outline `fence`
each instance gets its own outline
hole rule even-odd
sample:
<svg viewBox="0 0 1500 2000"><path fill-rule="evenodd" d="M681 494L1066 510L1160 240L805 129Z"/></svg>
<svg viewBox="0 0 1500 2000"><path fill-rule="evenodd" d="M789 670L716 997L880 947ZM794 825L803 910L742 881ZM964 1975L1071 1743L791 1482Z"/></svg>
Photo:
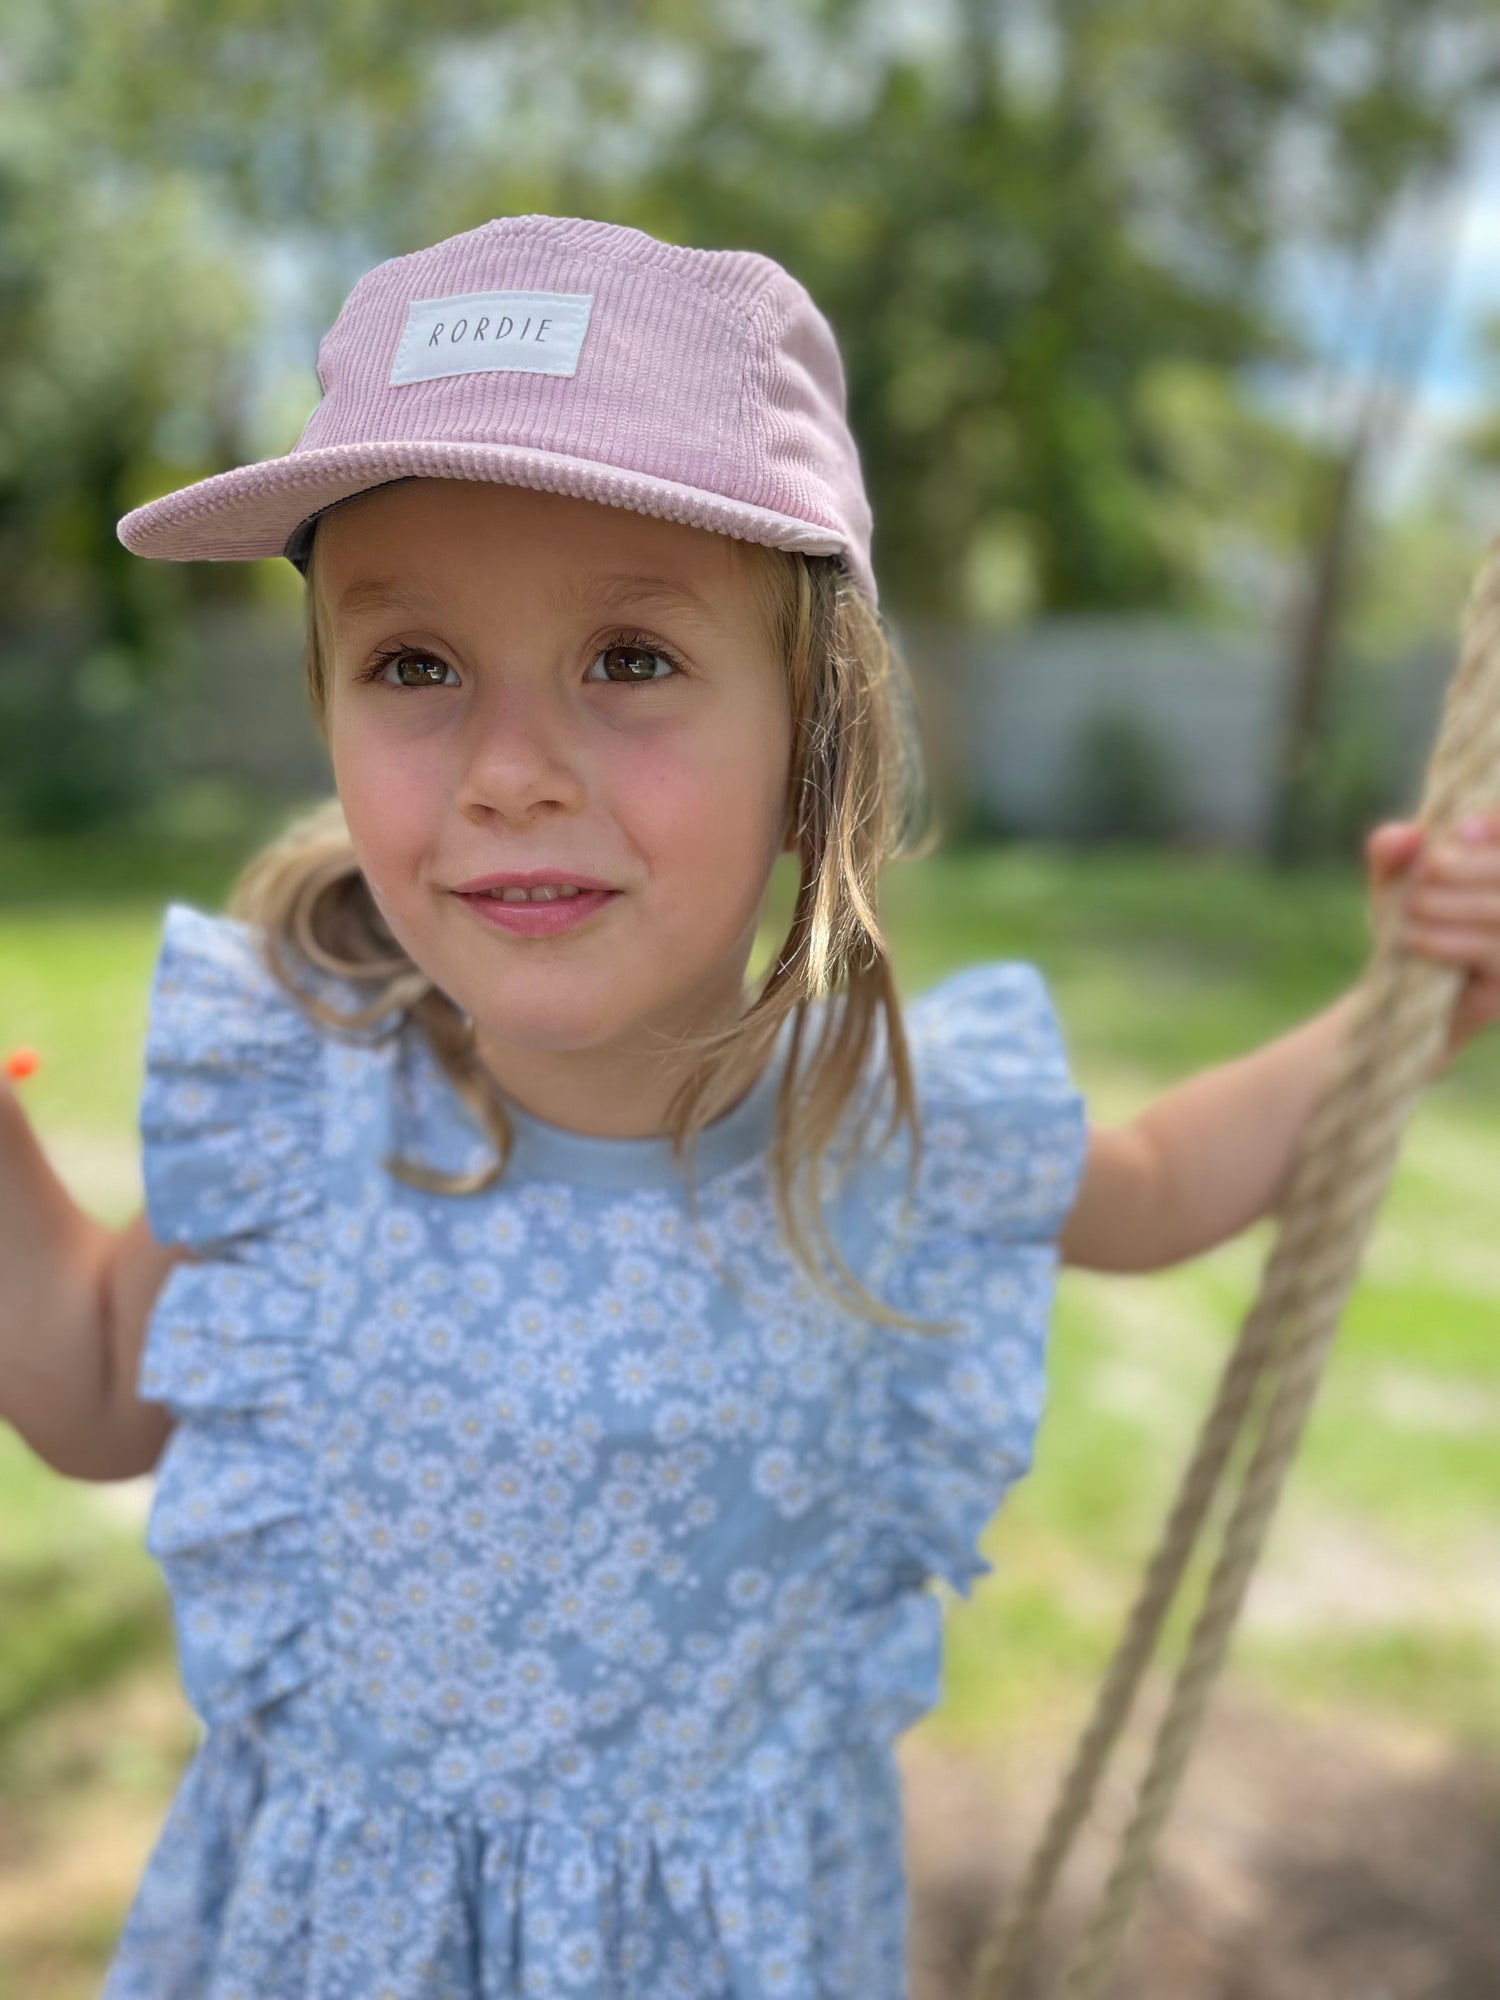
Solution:
<svg viewBox="0 0 1500 2000"><path fill-rule="evenodd" d="M911 663L935 791L947 799L954 817L1006 833L1071 841L1113 831L1228 848L1261 848L1271 828L1287 679L1278 637L1162 616L1058 616L1001 634L968 633L931 625L903 627L898 636ZM1330 721L1330 781L1348 787L1353 815L1405 812L1415 800L1454 659L1449 645L1434 643L1401 656L1348 663L1336 681Z"/></svg>

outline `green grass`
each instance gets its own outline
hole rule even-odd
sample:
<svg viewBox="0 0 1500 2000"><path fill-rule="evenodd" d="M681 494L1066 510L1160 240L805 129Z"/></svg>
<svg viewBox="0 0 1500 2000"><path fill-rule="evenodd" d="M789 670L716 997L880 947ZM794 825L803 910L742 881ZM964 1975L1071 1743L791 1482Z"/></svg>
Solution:
<svg viewBox="0 0 1500 2000"><path fill-rule="evenodd" d="M1500 1606L1484 1551L1500 1501L1494 1420L1500 1404L1500 1247L1495 1244L1495 1191L1500 1188L1500 1033L1474 1046L1419 1104L1265 1556L1266 1591L1301 1608L1258 1620L1254 1591L1234 1649L1234 1670L1276 1700L1401 1714L1458 1737L1495 1740ZM1239 1055L1325 1006L1360 974L1368 944L1364 882L1354 866L1278 876L1231 857L1011 846L949 854L889 872L883 906L903 990L909 998L960 965L987 958L1031 959L1047 973L1072 1065L1097 1124L1122 1122L1192 1070ZM1265 1222L1195 1263L1145 1277L1062 1272L1052 1336L1050 1397L1033 1469L991 1523L983 1547L997 1567L967 1601L949 1599L944 1699L933 1726L968 1738L1009 1730L1049 1710L1078 1715L1110 1648L1272 1239ZM146 991L168 897L214 909L251 843L0 845L0 974L6 1046L32 1041L44 1055L26 1102L76 1195L108 1221L123 1221L140 1201L135 1134ZM163 1646L166 1606L132 1535L6 1436L0 1438L0 1595L29 1607L0 1634L0 1718L21 1716ZM1365 1597L1325 1616L1312 1555L1335 1529L1369 1573ZM1326 1580L1348 1595L1350 1563ZM772 919L786 909L783 869Z"/></svg>
<svg viewBox="0 0 1500 2000"><path fill-rule="evenodd" d="M100 1515L90 1487L55 1476L9 1429L0 1429L0 1601L6 1608L0 1635L0 1792L27 1724L48 1708L102 1688L142 1660L154 1659L171 1671L170 1615L157 1566L142 1548L139 1533Z"/></svg>

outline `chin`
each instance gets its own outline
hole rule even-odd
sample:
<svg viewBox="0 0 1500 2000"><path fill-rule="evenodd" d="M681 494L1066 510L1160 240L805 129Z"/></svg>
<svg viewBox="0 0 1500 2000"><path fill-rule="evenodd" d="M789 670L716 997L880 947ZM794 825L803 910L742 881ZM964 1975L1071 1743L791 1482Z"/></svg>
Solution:
<svg viewBox="0 0 1500 2000"><path fill-rule="evenodd" d="M468 1007L482 1035L507 1047L548 1055L581 1052L608 1042L631 1025L616 1008L600 1007L598 992L569 994L564 980L550 986L541 981L531 995L508 990L502 1003L477 1001Z"/></svg>

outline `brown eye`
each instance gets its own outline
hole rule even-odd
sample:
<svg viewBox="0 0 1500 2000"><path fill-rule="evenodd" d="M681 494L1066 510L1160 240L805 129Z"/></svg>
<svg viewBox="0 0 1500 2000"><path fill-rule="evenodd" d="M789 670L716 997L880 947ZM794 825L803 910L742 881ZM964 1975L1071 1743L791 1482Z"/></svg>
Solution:
<svg viewBox="0 0 1500 2000"><path fill-rule="evenodd" d="M375 665L365 677L390 686L411 689L444 685L442 677L450 671L445 662L411 649L399 649L378 656ZM409 665L420 670L409 678L405 677L400 670ZM396 679L390 679L391 669L396 669Z"/></svg>
<svg viewBox="0 0 1500 2000"><path fill-rule="evenodd" d="M632 642L615 642L595 654L595 661L604 661L604 679L620 684L643 683L670 677L678 671L669 656L656 647ZM663 665L667 670L664 674L654 669ZM591 673L588 678L599 679Z"/></svg>
<svg viewBox="0 0 1500 2000"><path fill-rule="evenodd" d="M411 686L438 684L447 670L442 663L425 659L418 656L406 656L396 663L399 678L404 667L413 666L417 669L416 678L401 678L400 684Z"/></svg>

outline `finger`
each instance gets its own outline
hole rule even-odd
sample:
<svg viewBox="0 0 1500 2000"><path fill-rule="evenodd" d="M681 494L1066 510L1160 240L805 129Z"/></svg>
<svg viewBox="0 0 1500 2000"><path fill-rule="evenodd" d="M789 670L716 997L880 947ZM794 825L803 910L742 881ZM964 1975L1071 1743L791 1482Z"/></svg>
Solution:
<svg viewBox="0 0 1500 2000"><path fill-rule="evenodd" d="M1417 824L1393 823L1373 831L1366 841L1367 870L1375 886L1380 887L1410 866L1421 850L1424 830Z"/></svg>
<svg viewBox="0 0 1500 2000"><path fill-rule="evenodd" d="M1500 938L1500 888L1489 889L1478 886L1447 885L1419 881L1412 886L1404 906L1407 919L1469 929L1492 928Z"/></svg>
<svg viewBox="0 0 1500 2000"><path fill-rule="evenodd" d="M1434 847L1422 856L1415 870L1417 881L1439 881L1500 884L1500 843L1480 847L1465 847L1449 844Z"/></svg>
<svg viewBox="0 0 1500 2000"><path fill-rule="evenodd" d="M1460 964L1486 976L1500 975L1500 942L1492 931L1435 926L1417 923L1403 926L1398 940L1403 949L1452 964Z"/></svg>
<svg viewBox="0 0 1500 2000"><path fill-rule="evenodd" d="M1392 821L1383 823L1370 831L1366 839L1366 847L1376 847L1383 852L1398 851L1420 843L1423 829L1418 821Z"/></svg>

